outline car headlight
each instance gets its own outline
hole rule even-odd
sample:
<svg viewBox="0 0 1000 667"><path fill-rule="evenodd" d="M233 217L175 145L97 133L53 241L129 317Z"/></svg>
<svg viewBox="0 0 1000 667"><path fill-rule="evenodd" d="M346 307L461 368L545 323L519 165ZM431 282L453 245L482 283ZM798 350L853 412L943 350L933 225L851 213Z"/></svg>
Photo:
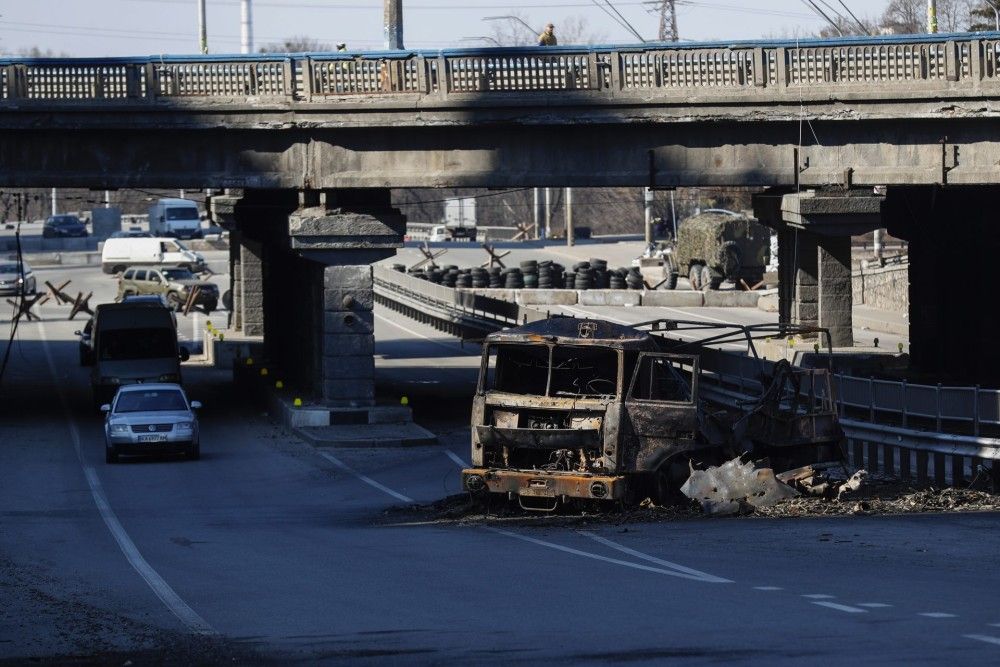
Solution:
<svg viewBox="0 0 1000 667"><path fill-rule="evenodd" d="M22 284L25 282L23 277L18 277L17 282L18 284Z"/></svg>
<svg viewBox="0 0 1000 667"><path fill-rule="evenodd" d="M178 383L179 381L177 374L164 374L158 377L158 381L168 383Z"/></svg>
<svg viewBox="0 0 1000 667"><path fill-rule="evenodd" d="M121 383L119 377L110 377L104 376L106 377L101 377L101 384L105 384L118 385Z"/></svg>
<svg viewBox="0 0 1000 667"><path fill-rule="evenodd" d="M178 431L188 431L193 430L194 426L194 422L178 422L175 426Z"/></svg>
<svg viewBox="0 0 1000 667"><path fill-rule="evenodd" d="M110 433L115 434L126 434L129 432L129 428L128 424L118 423L111 423L109 426Z"/></svg>

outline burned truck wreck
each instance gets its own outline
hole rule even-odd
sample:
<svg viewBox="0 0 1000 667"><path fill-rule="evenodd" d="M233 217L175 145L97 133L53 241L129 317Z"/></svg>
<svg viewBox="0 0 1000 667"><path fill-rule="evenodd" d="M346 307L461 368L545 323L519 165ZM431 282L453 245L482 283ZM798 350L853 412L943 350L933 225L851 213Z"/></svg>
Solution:
<svg viewBox="0 0 1000 667"><path fill-rule="evenodd" d="M484 343L478 388L472 411L472 466L462 471L463 487L475 494L500 494L531 510L550 511L571 500L636 502L647 496L665 501L685 482L691 466L717 464L745 451L764 456L787 454L789 467L804 455L806 459L840 457L842 438L832 400L789 400L788 389L801 390L800 370L784 366L771 377L762 377L760 397L727 402L716 397L710 401L700 394L702 374L699 354L703 346L663 335L687 323L700 331L706 324L661 320L631 327L595 320L552 318L488 335ZM707 325L713 334L702 336L709 344L742 337L756 356L749 327ZM820 393L829 399L829 385Z"/></svg>

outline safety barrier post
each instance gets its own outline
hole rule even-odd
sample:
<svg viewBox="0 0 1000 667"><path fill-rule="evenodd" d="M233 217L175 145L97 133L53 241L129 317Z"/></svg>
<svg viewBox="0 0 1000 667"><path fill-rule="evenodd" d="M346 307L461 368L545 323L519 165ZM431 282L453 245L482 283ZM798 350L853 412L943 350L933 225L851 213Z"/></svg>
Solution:
<svg viewBox="0 0 1000 667"><path fill-rule="evenodd" d="M973 395L973 434L978 437L980 434L980 413L979 402L980 385L976 384L974 388Z"/></svg>
<svg viewBox="0 0 1000 667"><path fill-rule="evenodd" d="M908 422L907 395L907 382L904 378L900 384L901 386L901 400L900 402L902 410L902 418L901 422L903 427L906 428Z"/></svg>
<svg viewBox="0 0 1000 667"><path fill-rule="evenodd" d="M941 432L941 425L942 421L941 416L941 385L939 382L936 387L936 427L936 431Z"/></svg>

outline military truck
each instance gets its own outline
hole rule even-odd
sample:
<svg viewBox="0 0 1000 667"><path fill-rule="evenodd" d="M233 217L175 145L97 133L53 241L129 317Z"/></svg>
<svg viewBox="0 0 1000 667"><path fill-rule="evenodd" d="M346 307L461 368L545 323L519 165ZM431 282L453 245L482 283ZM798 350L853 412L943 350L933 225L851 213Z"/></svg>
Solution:
<svg viewBox="0 0 1000 667"><path fill-rule="evenodd" d="M526 510L554 511L560 504L583 501L637 502L648 496L665 501L686 481L692 463L717 464L743 452L785 460L786 467L839 457L842 437L825 369L792 369L786 365L769 379L762 371L763 389L758 398L730 403L706 400L701 394L700 347L664 334L686 330L708 332L703 342L746 341L751 349L755 332L748 327L665 320L629 327L598 320L552 318L491 334L485 339L478 388L472 409L471 467L462 471L463 487L472 493L515 500ZM789 410L788 387L822 386Z"/></svg>
<svg viewBox="0 0 1000 667"><path fill-rule="evenodd" d="M761 281L770 257L770 229L754 220L730 211L711 209L681 221L676 239L647 250L643 257L636 260L645 279L652 286L661 285L668 289L676 288L678 275L687 275L692 289L699 290L717 290L725 279L740 285L741 280L752 286Z"/></svg>

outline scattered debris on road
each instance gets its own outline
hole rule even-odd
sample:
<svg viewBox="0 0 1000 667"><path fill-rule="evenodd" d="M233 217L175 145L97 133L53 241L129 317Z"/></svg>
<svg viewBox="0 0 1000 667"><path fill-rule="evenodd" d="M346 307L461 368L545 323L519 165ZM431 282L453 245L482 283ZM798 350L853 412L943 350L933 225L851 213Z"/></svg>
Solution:
<svg viewBox="0 0 1000 667"><path fill-rule="evenodd" d="M789 498L799 497L800 493L784 482L775 477L774 471L768 467L759 468L753 461L743 461L739 456L719 466L701 470L692 469L689 477L680 490L685 496L699 503L705 515L718 516L746 513L754 508L768 507Z"/></svg>

